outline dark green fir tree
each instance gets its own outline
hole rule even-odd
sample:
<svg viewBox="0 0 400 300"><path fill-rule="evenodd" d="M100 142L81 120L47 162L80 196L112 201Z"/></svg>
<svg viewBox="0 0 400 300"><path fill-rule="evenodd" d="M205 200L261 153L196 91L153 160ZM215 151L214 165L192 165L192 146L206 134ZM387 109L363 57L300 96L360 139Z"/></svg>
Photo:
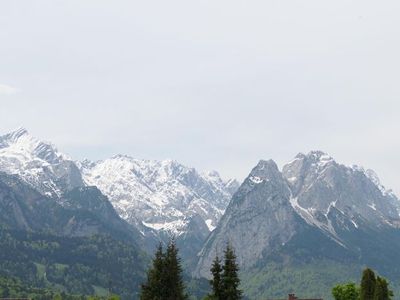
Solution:
<svg viewBox="0 0 400 300"><path fill-rule="evenodd" d="M178 250L173 239L169 244L165 252L164 252L161 243L159 246L155 254L152 265L148 272L147 282L141 286L140 300L185 300L188 298L185 292L185 286L182 279L182 269L179 257L178 256Z"/></svg>
<svg viewBox="0 0 400 300"><path fill-rule="evenodd" d="M233 249L230 244L228 244L224 253L224 263L222 276L223 298L221 299L228 300L238 300L242 298L242 291L239 289L240 281L238 274L239 269L236 260L236 256Z"/></svg>
<svg viewBox="0 0 400 300"><path fill-rule="evenodd" d="M376 280L375 273L370 268L366 268L363 272L361 282L360 296L360 300L374 300L375 290Z"/></svg>
<svg viewBox="0 0 400 300"><path fill-rule="evenodd" d="M140 299L143 300L164 300L163 296L166 292L165 271L165 256L161 242L156 251L155 256L153 260L152 266L149 270L147 276L147 282L141 286L141 290Z"/></svg>
<svg viewBox="0 0 400 300"><path fill-rule="evenodd" d="M393 295L393 293L390 289L389 291L389 285L386 279L381 277L377 276L376 281L374 293L374 300L390 300Z"/></svg>
<svg viewBox="0 0 400 300"><path fill-rule="evenodd" d="M177 248L174 240L171 240L168 245L165 258L165 271L166 291L164 300L182 300L189 299L185 291L185 286L182 277L182 269L180 259L178 256L178 248Z"/></svg>
<svg viewBox="0 0 400 300"><path fill-rule="evenodd" d="M214 300L220 300L224 299L223 294L222 276L222 272L223 270L221 265L221 261L217 255L214 260L210 270L212 275L212 280L210 280L210 283L212 287L212 293L208 297Z"/></svg>

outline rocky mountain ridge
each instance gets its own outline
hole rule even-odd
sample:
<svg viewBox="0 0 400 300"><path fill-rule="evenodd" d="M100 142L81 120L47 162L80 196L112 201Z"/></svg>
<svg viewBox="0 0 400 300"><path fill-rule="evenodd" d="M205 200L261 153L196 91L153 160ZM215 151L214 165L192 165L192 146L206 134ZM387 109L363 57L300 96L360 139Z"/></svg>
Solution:
<svg viewBox="0 0 400 300"><path fill-rule="evenodd" d="M20 128L8 134L0 136L0 171L13 175L17 175L24 181L40 192L48 196L56 198L60 198L64 192L77 187L83 187L84 185L80 172L74 161L65 155L58 151L56 147L50 143L41 141L29 134L27 130L23 128Z"/></svg>
<svg viewBox="0 0 400 300"><path fill-rule="evenodd" d="M228 204L231 197L240 184L235 180L223 180L217 172L201 173L172 160L161 161L136 159L123 155L118 155L106 160L95 162L86 161L76 162L61 152L51 143L41 141L33 136L24 128L19 128L13 132L0 136L0 172L16 176L43 195L53 199L63 206L68 206L64 196L73 190L79 188L84 189L90 186L96 186L108 199L121 217L139 231L151 247L159 240L167 239L172 235L186 241L198 245L192 249L196 252L210 231L214 229Z"/></svg>
<svg viewBox="0 0 400 300"><path fill-rule="evenodd" d="M128 156L118 155L108 159L94 163L86 161L81 164L81 168L84 180L90 185L97 186L110 200L123 219L139 227L144 226L152 230L169 232L177 236L183 234L192 217L196 215L200 216L210 231L214 229L228 204L233 192L238 188L238 183L234 180L223 181L217 172L200 173L193 168L189 168L173 160L158 161L135 159Z"/></svg>
<svg viewBox="0 0 400 300"><path fill-rule="evenodd" d="M336 253L347 253L348 257L357 257L357 263L366 263L374 261L371 256L378 255L366 246L361 246L361 237L377 232L394 232L400 236L400 202L394 194L382 186L374 172L355 166L350 167L338 163L330 156L320 151L313 151L307 154L298 154L295 159L284 166L281 172L274 161L261 161L253 169L233 197L217 228L211 233L199 255L199 262L195 272L196 276L209 277L209 267L216 254L220 254L226 243L231 243L235 249L241 267L246 271L270 259L272 255L278 258L288 244L300 243L299 249L305 248L312 252L304 242L311 237L318 246L330 244L329 248L337 248ZM292 249L286 256L285 260L295 256L296 249ZM378 242L374 242L372 248L379 248Z"/></svg>

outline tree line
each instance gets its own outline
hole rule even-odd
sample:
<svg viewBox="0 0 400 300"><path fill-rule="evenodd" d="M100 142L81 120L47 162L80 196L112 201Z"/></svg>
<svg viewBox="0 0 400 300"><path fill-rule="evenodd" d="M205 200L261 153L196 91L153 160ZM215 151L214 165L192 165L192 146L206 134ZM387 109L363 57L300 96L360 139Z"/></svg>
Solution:
<svg viewBox="0 0 400 300"><path fill-rule="evenodd" d="M376 276L373 270L369 268L367 268L363 271L360 285L357 285L353 282L342 284L336 285L332 290L332 294L335 300L391 300L393 296L393 292L389 289L389 285L388 281L384 277Z"/></svg>
<svg viewBox="0 0 400 300"><path fill-rule="evenodd" d="M169 242L164 252L163 246L160 244L157 249L152 264L147 274L147 282L141 285L140 300L186 300L190 298L185 291L185 286L182 277L182 270L180 258L178 256L178 250L173 240ZM211 266L210 271L212 278L209 282L211 291L203 300L241 300L243 292L239 288L240 283L239 274L239 268L236 262L236 256L234 250L230 244L226 245L223 259L216 256ZM376 275L372 269L366 268L363 272L359 286L352 282L336 285L332 290L332 294L335 300L392 300L393 296L392 290L390 290L388 281L384 278Z"/></svg>
<svg viewBox="0 0 400 300"><path fill-rule="evenodd" d="M165 252L161 243L158 245L152 264L147 274L147 282L141 285L140 300L186 300L190 297L185 291L185 286L183 282L181 262L178 256L178 250L173 240L168 243ZM223 260L216 256L213 262L210 271L213 277L210 281L211 291L203 300L238 300L242 299L242 291L239 289L240 281L238 273L239 271L234 250L231 245L227 244L224 254Z"/></svg>

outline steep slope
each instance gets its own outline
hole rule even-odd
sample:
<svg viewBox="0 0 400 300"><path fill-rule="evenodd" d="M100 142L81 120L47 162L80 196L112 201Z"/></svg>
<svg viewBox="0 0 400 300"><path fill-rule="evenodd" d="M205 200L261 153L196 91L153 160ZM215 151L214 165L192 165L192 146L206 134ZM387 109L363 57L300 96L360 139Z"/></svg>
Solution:
<svg viewBox="0 0 400 300"><path fill-rule="evenodd" d="M11 133L0 137L0 233L1 239L0 275L17 277L30 286L68 291L73 293L92 294L100 290L104 291L110 287L110 278L114 279L113 285L114 291L122 295L124 299L136 299L139 284L144 280L144 271L148 258L143 251L143 236L138 230L120 218L107 198L95 187L89 187L85 185L79 169L73 161L59 152L50 144L42 142L33 137L24 129L19 129Z"/></svg>
<svg viewBox="0 0 400 300"><path fill-rule="evenodd" d="M212 172L205 174L198 173L195 169L186 167L173 160L157 161L135 159L127 156L118 155L110 159L94 163L87 161L81 163L82 174L87 184L97 186L110 200L122 218L135 226L147 236L166 237L172 234L176 237L183 248L193 249L184 255L186 259L195 254L200 248L194 245L200 245L208 234L216 225L226 208L233 192L237 190L238 184L235 180L223 181L217 172Z"/></svg>
<svg viewBox="0 0 400 300"><path fill-rule="evenodd" d="M76 188L83 188L89 185L98 187L111 201L120 216L145 234L153 235L160 231L178 236L185 233L194 216L199 216L209 230L213 229L222 215L232 195L240 185L234 180L223 181L217 172L201 174L192 168L188 168L174 161L155 161L134 159L126 156L116 156L110 159L94 163L88 161L77 164L49 143L43 142L29 134L25 128L20 128L0 137L0 171L12 175L16 175L33 188L42 194L55 199L58 203L67 205L64 195ZM197 224L201 219L196 219Z"/></svg>
<svg viewBox="0 0 400 300"><path fill-rule="evenodd" d="M141 243L141 235L132 227L120 218L111 205L108 200L97 188L93 187L76 188L64 194L62 198L63 206L53 199L41 194L17 176L5 174L0 172L0 225L4 228L15 230L34 231L66 236L91 236L101 234L109 235L119 239L131 242L137 245Z"/></svg>
<svg viewBox="0 0 400 300"><path fill-rule="evenodd" d="M293 237L299 229L299 219L296 213L290 204L290 190L283 176L279 171L277 165L271 160L269 161L260 161L243 183L239 189L234 195L230 204L227 209L218 226L208 239L200 257L199 267L197 271L201 275L206 277L209 273L209 267L217 252L219 256L228 242L236 249L238 261L242 267L246 268L252 265L263 257L263 252L285 243Z"/></svg>
<svg viewBox="0 0 400 300"><path fill-rule="evenodd" d="M160 241L166 241L173 235L181 249L184 260L190 264L211 230L215 228L238 184L235 180L223 181L217 172L201 173L170 160L164 161L138 160L123 155L95 163L87 161L80 163L76 163L56 149L52 144L41 141L29 134L27 130L20 128L10 133L0 136L0 171L11 176L2 178L9 183L15 181L16 189L6 190L14 196L12 206L4 209L9 215L3 214L5 220L19 229L30 230L49 230L53 233L71 236L88 236L102 232L109 233L114 230L117 237L124 236L141 244L149 251L153 251L155 245Z"/></svg>
<svg viewBox="0 0 400 300"><path fill-rule="evenodd" d="M120 218L104 195L96 187L79 187L63 194L61 199L62 205L54 199L40 193L34 189L27 183L15 175L0 173L0 244L2 250L0 254L0 275L17 277L30 286L34 286L42 288L63 289L72 293L93 294L98 289L108 289L110 284L109 278L116 280L113 284L115 291L122 295L124 299L136 299L139 284L144 278L144 270L148 258L142 253L141 236L135 229Z"/></svg>
<svg viewBox="0 0 400 300"><path fill-rule="evenodd" d="M59 152L53 145L41 141L30 135L25 128L20 128L15 131L0 137L0 171L10 174L17 175L38 191L51 197L60 198L64 192L72 189L76 187L82 187L84 184L79 170L73 161L63 154Z"/></svg>
<svg viewBox="0 0 400 300"><path fill-rule="evenodd" d="M386 191L379 181L376 174L371 170L366 171L362 168L357 166L349 167L338 164L334 159L320 151L315 151L306 155L300 154L291 162L283 167L283 173L291 188L292 194L291 202L296 211L309 223L335 236L335 227L345 229L349 226L356 228L360 226L368 226L381 227L386 225L394 227L399 226L399 201L391 191ZM351 223L349 224L341 223L335 216Z"/></svg>
<svg viewBox="0 0 400 300"><path fill-rule="evenodd" d="M260 161L234 195L230 204L216 229L211 233L199 256L199 261L195 272L196 276L209 277L209 268L212 260L217 252L221 252L228 241L234 246L242 271L246 293L252 299L259 299L267 297L281 297L297 288L296 293L311 297L320 296L329 297L329 289L334 283L349 279L354 279L364 265L369 265L393 280L400 280L400 270L394 266L400 262L397 254L400 250L399 201L393 193L384 189L374 173L358 167L348 167L335 162L333 158L318 150L305 155L301 153L280 172L273 161Z"/></svg>

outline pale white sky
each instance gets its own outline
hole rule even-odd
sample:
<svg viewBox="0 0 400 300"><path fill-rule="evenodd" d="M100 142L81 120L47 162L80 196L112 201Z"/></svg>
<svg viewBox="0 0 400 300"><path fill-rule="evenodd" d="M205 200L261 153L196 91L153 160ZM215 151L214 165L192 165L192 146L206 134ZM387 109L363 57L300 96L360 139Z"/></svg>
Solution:
<svg viewBox="0 0 400 300"><path fill-rule="evenodd" d="M39 137L53 142L64 152L75 158L101 159L120 152L140 158L160 159L172 158L199 169L217 169L223 176L244 178L259 159L275 159L280 165L300 152L318 149L328 152L339 161L348 164L359 164L376 171L385 185L394 189L399 194L400 141L398 137L400 128L400 1L337 0L189 1L105 1L93 0L37 1L1 0L0 8L0 132L5 133L21 125Z"/></svg>

